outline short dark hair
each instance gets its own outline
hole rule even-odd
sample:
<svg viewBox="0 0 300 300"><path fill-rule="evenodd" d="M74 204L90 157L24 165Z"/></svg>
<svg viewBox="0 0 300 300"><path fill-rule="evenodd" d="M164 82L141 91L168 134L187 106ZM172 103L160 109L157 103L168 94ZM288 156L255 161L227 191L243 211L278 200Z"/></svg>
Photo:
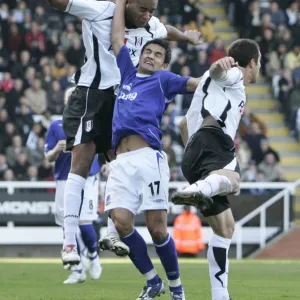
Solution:
<svg viewBox="0 0 300 300"><path fill-rule="evenodd" d="M170 45L168 41L164 39L161 39L157 38L159 39L154 39L149 41L144 45L141 52L142 55L144 51L147 46L151 44L155 44L160 46L165 49L165 56L164 63L169 64L171 60L171 50Z"/></svg>
<svg viewBox="0 0 300 300"><path fill-rule="evenodd" d="M239 66L243 67L244 68L249 64L252 59L254 59L256 63L258 63L259 53L260 52L258 44L254 41L249 39L238 39L238 40L232 43L229 48L228 52L228 56L233 57L236 62L238 62Z"/></svg>

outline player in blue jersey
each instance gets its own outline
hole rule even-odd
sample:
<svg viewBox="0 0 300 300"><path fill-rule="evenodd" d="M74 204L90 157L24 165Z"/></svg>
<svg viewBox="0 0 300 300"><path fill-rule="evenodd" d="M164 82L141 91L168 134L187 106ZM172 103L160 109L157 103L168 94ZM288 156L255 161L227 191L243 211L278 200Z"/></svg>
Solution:
<svg viewBox="0 0 300 300"><path fill-rule="evenodd" d="M170 175L167 157L163 151L161 142L162 132L160 128L163 113L176 94L184 94L196 91L200 78L181 77L166 70L171 58L171 51L167 40L157 39L147 42L143 48L140 56L138 70L132 63L128 49L124 43L124 33L125 29L124 12L127 0L118 0L113 20L112 37L112 44L121 76L120 91L116 99L113 118L113 149L116 155L116 159L110 163L111 170L107 181L105 197L105 209L111 216L122 241L130 248L129 256L133 263L148 282L137 299L152 299L165 292L165 284L158 275L147 252L147 248L144 240L134 227L134 217L138 210L144 211L147 225L157 252L167 276L171 300L184 300L185 296L181 283L176 250L174 242L167 230L168 188Z"/></svg>
<svg viewBox="0 0 300 300"><path fill-rule="evenodd" d="M83 202L80 215L80 224L79 226L82 240L88 251L88 259L85 267L89 270L90 277L96 281L101 275L102 270L97 252L97 235L91 222L97 218L98 196L98 174L100 170L96 155L91 167L88 178L85 185ZM60 119L52 122L48 130L46 138L45 153L46 158L50 163L55 161L54 176L56 183L55 206L55 223L63 228L64 222L64 195L66 183L71 165L71 152L64 152L66 145L66 137L62 125L62 120ZM66 284L72 284L85 281L86 277L82 264L77 264L79 265L69 266L72 272L68 279L63 282ZM65 101L66 102L74 88L66 90Z"/></svg>

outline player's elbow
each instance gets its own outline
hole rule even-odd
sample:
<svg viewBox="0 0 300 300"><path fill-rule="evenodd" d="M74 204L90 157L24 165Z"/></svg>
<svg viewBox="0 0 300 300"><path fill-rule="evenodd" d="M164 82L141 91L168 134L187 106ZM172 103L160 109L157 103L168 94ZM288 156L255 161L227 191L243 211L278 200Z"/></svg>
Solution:
<svg viewBox="0 0 300 300"><path fill-rule="evenodd" d="M47 0L48 3L53 7L60 10L66 10L69 0Z"/></svg>
<svg viewBox="0 0 300 300"><path fill-rule="evenodd" d="M55 160L56 159L52 156L54 155L50 155L52 154L48 152L45 156L45 159L50 163L54 162Z"/></svg>

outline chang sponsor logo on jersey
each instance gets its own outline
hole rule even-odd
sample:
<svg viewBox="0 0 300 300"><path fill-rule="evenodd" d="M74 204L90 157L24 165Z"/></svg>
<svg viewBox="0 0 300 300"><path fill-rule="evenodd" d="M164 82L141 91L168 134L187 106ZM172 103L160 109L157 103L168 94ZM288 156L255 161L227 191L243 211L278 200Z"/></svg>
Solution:
<svg viewBox="0 0 300 300"><path fill-rule="evenodd" d="M134 92L134 93L125 94L125 93L121 91L118 97L118 100L127 100L134 101L136 98L137 97L138 93Z"/></svg>

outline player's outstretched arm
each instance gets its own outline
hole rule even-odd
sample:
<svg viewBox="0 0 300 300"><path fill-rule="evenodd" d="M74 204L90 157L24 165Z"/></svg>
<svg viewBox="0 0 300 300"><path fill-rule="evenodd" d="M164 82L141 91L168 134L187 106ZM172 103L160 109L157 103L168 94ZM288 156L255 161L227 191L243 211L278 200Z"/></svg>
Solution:
<svg viewBox="0 0 300 300"><path fill-rule="evenodd" d="M172 26L168 25L166 25L167 33L167 39L171 41L184 41L194 45L198 45L201 43L199 39L201 34L201 33L195 30L189 30L183 33L183 32Z"/></svg>
<svg viewBox="0 0 300 300"><path fill-rule="evenodd" d="M51 6L57 9L65 11L68 5L69 1L70 0L46 0Z"/></svg>
<svg viewBox="0 0 300 300"><path fill-rule="evenodd" d="M125 28L125 14L126 0L117 0L112 23L112 31L111 38L112 46L115 56L117 56L120 50L124 44Z"/></svg>
<svg viewBox="0 0 300 300"><path fill-rule="evenodd" d="M230 57L225 57L221 59L220 59L211 65L209 72L210 72L210 76L213 80L220 81L225 80L227 73L227 71L233 68L238 66L238 64L239 63L235 62L234 58Z"/></svg>
<svg viewBox="0 0 300 300"><path fill-rule="evenodd" d="M187 82L187 86L186 88L187 92L195 92L195 91L197 88L199 84L202 77L196 78L192 78L194 77L190 78Z"/></svg>

